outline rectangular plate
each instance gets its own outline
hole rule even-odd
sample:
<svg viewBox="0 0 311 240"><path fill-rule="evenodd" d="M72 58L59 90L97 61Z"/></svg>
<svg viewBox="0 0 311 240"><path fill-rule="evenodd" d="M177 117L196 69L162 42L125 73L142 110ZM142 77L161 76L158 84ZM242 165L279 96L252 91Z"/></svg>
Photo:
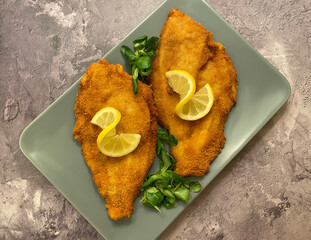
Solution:
<svg viewBox="0 0 311 240"><path fill-rule="evenodd" d="M95 185L92 180L92 175L81 154L80 145L72 136L72 131L75 123L74 108L76 95L78 91L79 80L39 116L25 129L20 138L20 148L29 159L42 173L94 227L107 239L154 239L184 210L187 205L179 202L177 208L166 210L161 214L145 207L139 202L140 196L136 199L134 212L130 219L125 219L115 222L108 217L104 199L99 194ZM286 79L224 20L209 6L203 0L168 0L161 4L155 11L104 57L112 64L121 63L128 72L130 67L125 61L120 52L120 48L123 44L131 46L134 39L142 35L158 36L171 8L178 8L208 29L208 31L213 32L215 41L221 42L226 48L227 52L231 57L237 72L239 82L237 104L231 111L225 127L225 135L227 139L225 147L217 158L212 164L209 173L199 180L204 189L218 173L225 167L287 100L290 95L290 86ZM198 194L191 194L190 203ZM158 168L157 159L153 171Z"/></svg>

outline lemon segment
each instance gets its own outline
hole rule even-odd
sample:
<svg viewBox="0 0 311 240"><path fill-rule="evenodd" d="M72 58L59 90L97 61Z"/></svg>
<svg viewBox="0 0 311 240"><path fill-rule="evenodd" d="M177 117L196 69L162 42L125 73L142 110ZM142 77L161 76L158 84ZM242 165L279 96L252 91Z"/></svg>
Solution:
<svg viewBox="0 0 311 240"><path fill-rule="evenodd" d="M91 123L96 125L104 129L114 122L116 122L115 125L115 127L120 120L121 118L121 113L116 109L112 107L107 107L98 111L94 116L91 121Z"/></svg>
<svg viewBox="0 0 311 240"><path fill-rule="evenodd" d="M196 87L196 83L193 77L188 72L180 70L167 71L165 75L168 79L168 83L176 93L180 94L180 99L179 103L175 106L175 111L178 116L184 120L193 121L202 118L207 115L211 108L213 104L214 100L212 89L208 83L204 86L197 92L195 94Z"/></svg>
<svg viewBox="0 0 311 240"><path fill-rule="evenodd" d="M165 73L165 74L168 79L168 83L173 90L180 95L180 100L176 108L180 109L184 104L190 100L196 89L196 84L194 79L191 74L185 71L181 70L173 70Z"/></svg>
<svg viewBox="0 0 311 240"><path fill-rule="evenodd" d="M108 133L104 130L100 133L97 139L97 144L101 152L105 155L112 157L119 157L124 156L130 153L136 149L140 142L141 136L140 134L126 134L122 133L118 134L115 134L115 128L111 129Z"/></svg>
<svg viewBox="0 0 311 240"><path fill-rule="evenodd" d="M192 121L200 119L207 115L211 109L214 101L213 93L211 88L209 84L207 83L206 85L202 87L199 91L194 94L188 102L178 109L177 110L177 106L175 110L179 117L185 120Z"/></svg>
<svg viewBox="0 0 311 240"><path fill-rule="evenodd" d="M116 126L119 122L121 118L121 113L116 109L112 107L108 107L102 109L96 113L90 122L104 129L100 133L97 138L97 145L101 152L105 155L112 157L120 157L128 154L136 149L139 144L141 138L141 134L129 134L123 133L117 134L116 130Z"/></svg>

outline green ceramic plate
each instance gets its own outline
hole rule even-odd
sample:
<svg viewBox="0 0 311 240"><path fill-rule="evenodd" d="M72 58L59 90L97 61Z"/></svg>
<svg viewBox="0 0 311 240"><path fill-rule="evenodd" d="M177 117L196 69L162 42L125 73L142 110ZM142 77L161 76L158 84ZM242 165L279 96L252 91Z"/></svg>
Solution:
<svg viewBox="0 0 311 240"><path fill-rule="evenodd" d="M100 197L92 180L92 174L83 159L80 149L80 144L72 138L72 132L75 122L74 112L75 98L78 90L79 80L26 128L20 137L20 148L29 159L68 200L106 239L155 239L185 208L187 204L179 203L177 208L168 210L160 214L143 206L139 201L140 197L136 199L134 212L130 219L123 219L117 222L112 221L108 217L104 199ZM237 104L232 110L227 121L225 129L226 142L225 147L217 158L212 164L209 173L200 179L202 186L206 187L219 172L225 167L287 100L290 94L290 86L286 79L209 6L203 0L167 0L162 4L144 21L104 57L111 63L124 65L126 70L130 69L120 53L120 48L123 44L131 45L133 40L139 36L146 34L150 36L158 36L171 8L177 8L183 11L210 31L214 33L214 39L222 43L231 57L237 71L239 83ZM190 202L198 195L192 194ZM157 160L155 160L154 168L158 167Z"/></svg>

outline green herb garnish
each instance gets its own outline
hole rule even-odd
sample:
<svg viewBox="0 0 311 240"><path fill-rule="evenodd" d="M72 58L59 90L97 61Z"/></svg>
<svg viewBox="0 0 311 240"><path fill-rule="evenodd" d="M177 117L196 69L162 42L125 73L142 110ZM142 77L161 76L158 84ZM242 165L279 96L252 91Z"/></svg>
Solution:
<svg viewBox="0 0 311 240"><path fill-rule="evenodd" d="M177 139L172 135L169 135L168 131L159 129L157 132L157 145L156 152L159 159L160 170L156 174L148 176L145 181L140 187L141 191L144 191L144 195L141 200L141 201L145 206L156 209L161 213L160 206L163 204L167 208L177 207L175 205L176 198L188 203L189 197L189 192L198 192L201 190L201 186L199 182L195 181L189 181L172 171L175 164L175 160L173 156L165 149L164 142L168 143L172 146L176 146L178 143Z"/></svg>
<svg viewBox="0 0 311 240"><path fill-rule="evenodd" d="M152 59L156 50L158 46L158 42L159 38L157 37L151 37L150 39L145 35L140 37L133 41L134 48L135 52L132 51L129 47L124 45L121 47L121 51L124 55L131 65L132 69L132 77L134 93L137 94L137 89L138 85L137 84L138 80L142 81L143 83L147 83L147 78L150 74L152 69Z"/></svg>

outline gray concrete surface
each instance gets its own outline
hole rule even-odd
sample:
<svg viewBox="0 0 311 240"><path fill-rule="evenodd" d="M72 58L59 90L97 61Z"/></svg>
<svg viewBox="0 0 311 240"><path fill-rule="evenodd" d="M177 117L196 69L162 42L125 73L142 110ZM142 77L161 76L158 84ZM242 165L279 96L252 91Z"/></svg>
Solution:
<svg viewBox="0 0 311 240"><path fill-rule="evenodd" d="M163 0L103 0L81 1L15 0L1 0L0 5L0 69L1 73L0 94L0 239L103 239L96 231L64 198L26 158L21 152L18 144L19 136L24 128L82 75L90 63L98 60L156 8ZM158 239L207 239L211 240L232 239L270 239L299 240L310 239L311 231L311 89L311 2L307 0L206 0L209 4L225 18L228 22L287 78L292 88L292 94L289 100L281 109L220 174Z"/></svg>

